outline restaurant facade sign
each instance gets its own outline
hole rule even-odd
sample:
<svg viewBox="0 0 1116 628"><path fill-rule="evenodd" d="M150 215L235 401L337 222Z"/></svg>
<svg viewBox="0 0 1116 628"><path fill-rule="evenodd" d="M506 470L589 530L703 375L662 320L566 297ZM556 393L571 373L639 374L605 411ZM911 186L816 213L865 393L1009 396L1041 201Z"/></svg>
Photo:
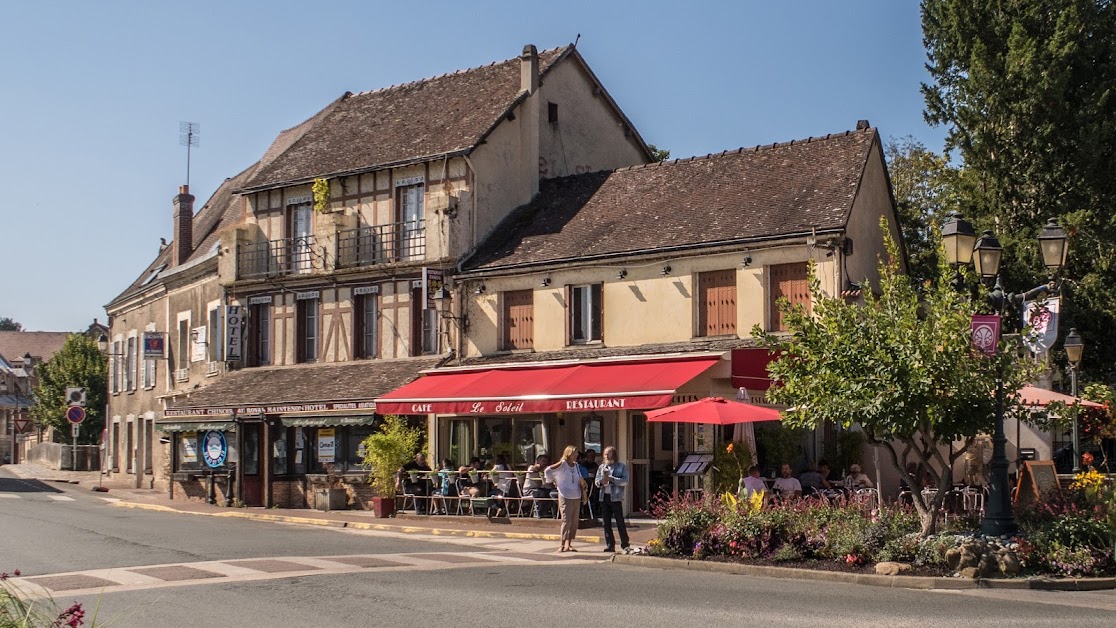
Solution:
<svg viewBox="0 0 1116 628"><path fill-rule="evenodd" d="M425 414L457 414L461 415L524 414L596 411L642 410L663 407L671 404L672 394L652 394L647 395L596 397L537 398L473 399L449 400L379 400L376 405L377 413L384 414L418 415Z"/></svg>
<svg viewBox="0 0 1116 628"><path fill-rule="evenodd" d="M164 417L211 416L252 415L346 411L363 410L377 410L377 404L373 401L360 401L358 402L333 402L294 404L255 405L200 408L171 408L164 410Z"/></svg>

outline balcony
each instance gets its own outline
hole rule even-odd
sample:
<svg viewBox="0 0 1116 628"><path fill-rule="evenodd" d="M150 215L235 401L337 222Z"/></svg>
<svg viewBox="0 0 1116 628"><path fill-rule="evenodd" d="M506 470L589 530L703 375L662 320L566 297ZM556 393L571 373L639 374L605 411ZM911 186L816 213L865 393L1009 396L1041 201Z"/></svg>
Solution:
<svg viewBox="0 0 1116 628"><path fill-rule="evenodd" d="M310 272L315 266L316 254L314 250L314 236L301 237L237 245L237 279L245 279L270 277Z"/></svg>
<svg viewBox="0 0 1116 628"><path fill-rule="evenodd" d="M419 220L375 226L370 226L338 232L337 241L337 268L348 268L396 262L420 261L425 258L426 246L424 221Z"/></svg>

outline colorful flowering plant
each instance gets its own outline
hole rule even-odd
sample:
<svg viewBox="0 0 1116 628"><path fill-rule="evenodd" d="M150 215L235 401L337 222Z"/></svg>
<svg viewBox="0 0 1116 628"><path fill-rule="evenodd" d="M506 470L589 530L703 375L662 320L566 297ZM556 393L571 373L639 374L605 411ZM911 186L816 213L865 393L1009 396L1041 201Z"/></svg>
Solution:
<svg viewBox="0 0 1116 628"><path fill-rule="evenodd" d="M29 602L23 599L18 588L13 585L10 578L22 576L18 569L10 573L0 571L0 627L27 628L77 628L85 625L86 612L82 604L76 602L67 608L61 610L52 599L45 602ZM90 627L97 625L95 613L90 619Z"/></svg>

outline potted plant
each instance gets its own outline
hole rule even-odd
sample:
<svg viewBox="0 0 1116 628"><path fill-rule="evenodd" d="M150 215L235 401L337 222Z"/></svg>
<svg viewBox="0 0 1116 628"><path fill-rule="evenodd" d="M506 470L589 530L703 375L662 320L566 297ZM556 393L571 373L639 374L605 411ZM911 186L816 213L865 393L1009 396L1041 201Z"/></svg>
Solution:
<svg viewBox="0 0 1116 628"><path fill-rule="evenodd" d="M420 448L422 435L421 430L410 426L404 418L393 415L385 417L378 431L370 435L363 441L364 449L364 466L369 469L368 481L373 487L375 495L372 500L376 517L383 518L394 516L395 511L396 471L411 459Z"/></svg>
<svg viewBox="0 0 1116 628"><path fill-rule="evenodd" d="M326 482L324 487L314 487L314 504L316 509L324 511L348 509L348 491L343 485L343 474L338 471L335 463L325 463Z"/></svg>

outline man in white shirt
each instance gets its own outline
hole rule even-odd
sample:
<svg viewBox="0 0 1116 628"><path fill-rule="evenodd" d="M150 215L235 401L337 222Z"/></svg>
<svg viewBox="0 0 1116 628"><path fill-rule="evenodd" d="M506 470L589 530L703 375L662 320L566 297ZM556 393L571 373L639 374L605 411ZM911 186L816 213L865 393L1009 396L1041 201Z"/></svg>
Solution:
<svg viewBox="0 0 1116 628"><path fill-rule="evenodd" d="M740 483L738 490L740 497L744 499L749 499L755 493L765 493L767 489L766 485L760 476L760 468L756 465L752 465L748 470L748 475Z"/></svg>
<svg viewBox="0 0 1116 628"><path fill-rule="evenodd" d="M799 480L793 477L790 464L784 463L781 467L781 477L776 479L773 486L773 490L776 494L785 499L792 497L799 498L802 494L802 488Z"/></svg>

